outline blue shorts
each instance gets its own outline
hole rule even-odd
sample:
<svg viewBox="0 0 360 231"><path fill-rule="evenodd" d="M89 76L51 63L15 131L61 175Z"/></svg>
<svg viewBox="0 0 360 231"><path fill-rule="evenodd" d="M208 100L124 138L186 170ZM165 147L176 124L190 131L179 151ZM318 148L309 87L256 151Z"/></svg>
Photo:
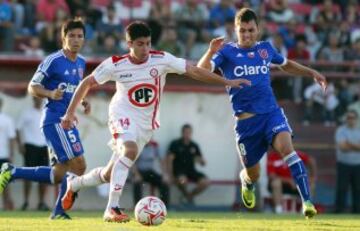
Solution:
<svg viewBox="0 0 360 231"><path fill-rule="evenodd" d="M235 129L238 148L239 153L242 163L248 168L253 166L258 163L265 153L267 152L269 145L271 145L275 135L281 132L286 131L292 133L292 130L289 124L282 108L279 108L269 113L263 114L258 114L254 116L247 119L237 121Z"/></svg>
<svg viewBox="0 0 360 231"><path fill-rule="evenodd" d="M48 144L51 163L53 165L58 162L63 163L78 156L81 156L84 152L77 128L73 128L69 130L63 129L61 125L59 123L47 125L42 128L42 131L46 139L47 144Z"/></svg>

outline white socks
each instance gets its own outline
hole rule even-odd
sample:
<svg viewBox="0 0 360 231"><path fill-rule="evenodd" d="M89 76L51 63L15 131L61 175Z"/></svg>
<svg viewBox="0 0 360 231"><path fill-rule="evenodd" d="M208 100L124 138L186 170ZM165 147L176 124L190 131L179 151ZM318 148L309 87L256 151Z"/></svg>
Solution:
<svg viewBox="0 0 360 231"><path fill-rule="evenodd" d="M115 207L119 207L119 203L120 197L128 175L130 167L133 165L133 161L130 159L124 156L123 156L116 160L114 164L112 171L110 182L110 187L109 198L106 210L108 211L112 208Z"/></svg>
<svg viewBox="0 0 360 231"><path fill-rule="evenodd" d="M79 191L81 188L85 187L89 187L99 185L106 182L103 176L102 171L102 169L105 167L99 167L92 170L88 173L84 175L75 177L70 180L71 184L71 190L75 192Z"/></svg>

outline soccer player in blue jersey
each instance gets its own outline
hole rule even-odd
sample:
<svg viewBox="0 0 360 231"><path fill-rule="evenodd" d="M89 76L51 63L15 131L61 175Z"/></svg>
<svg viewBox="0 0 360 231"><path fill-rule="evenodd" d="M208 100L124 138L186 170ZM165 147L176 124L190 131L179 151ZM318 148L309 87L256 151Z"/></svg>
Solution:
<svg viewBox="0 0 360 231"><path fill-rule="evenodd" d="M56 204L51 216L52 219L70 219L61 206L61 199L66 190L67 183L66 178L67 170L80 176L84 173L86 166L83 154L83 149L78 130L74 127L68 130L63 129L60 124L61 118L65 113L76 88L82 79L85 68L85 59L78 54L84 43L85 29L83 22L75 18L64 23L62 27L62 49L50 55L43 60L36 71L28 87L29 93L34 96L47 99L47 103L44 108L41 129L45 136L50 151L51 157L52 167L43 166L37 167L15 167L8 163L2 165L0 177L0 194L9 182L16 179L22 179L52 184L61 184ZM90 112L90 105L85 101L82 102L86 114Z"/></svg>
<svg viewBox="0 0 360 231"><path fill-rule="evenodd" d="M217 38L212 40L207 51L199 61L198 66L214 71L219 70L226 79L244 78L251 81L253 85L240 88L227 88L236 121L236 136L239 155L244 168L240 173L240 177L242 184L242 199L246 207L253 208L256 200L254 190L254 183L258 180L260 168L259 161L266 152L270 144L275 150L280 153L289 167L303 202L303 213L307 219L313 217L317 212L310 199L310 193L307 174L304 164L294 149L291 137L292 130L282 109L278 106L270 84L270 64L278 65L283 70L295 76L302 76L311 77L326 90L326 78L316 71L291 60L287 60L272 47L269 42L257 41L259 34L258 21L255 12L248 8L243 8L237 12L235 19L235 29L238 39L237 43L225 43L224 38Z"/></svg>

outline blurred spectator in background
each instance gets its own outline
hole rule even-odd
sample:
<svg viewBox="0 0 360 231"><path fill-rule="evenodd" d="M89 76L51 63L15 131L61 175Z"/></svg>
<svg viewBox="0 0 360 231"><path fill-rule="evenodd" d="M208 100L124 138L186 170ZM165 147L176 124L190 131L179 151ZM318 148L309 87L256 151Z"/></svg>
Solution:
<svg viewBox="0 0 360 231"><path fill-rule="evenodd" d="M339 42L339 38L337 34L335 33L330 33L328 37L328 41L326 45L321 49L318 55L318 59L320 60L324 60L334 62L340 63L340 62L344 61L344 51L343 47L340 46ZM329 68L333 70L336 70L336 68L330 66L325 68L328 70L329 70Z"/></svg>
<svg viewBox="0 0 360 231"><path fill-rule="evenodd" d="M319 84L314 83L306 88L304 93L305 105L305 111L303 125L307 126L314 119L312 118L314 106L316 105L320 106L322 115L322 119L325 126L331 126L335 125L335 110L339 103L338 99L335 93L335 87L333 83L329 81L327 88L325 92L317 85Z"/></svg>
<svg viewBox="0 0 360 231"><path fill-rule="evenodd" d="M33 57L42 58L45 56L45 52L44 51L41 47L41 43L39 38L34 36L32 36L28 41L30 42L27 44L24 43L19 46L22 51L24 52L25 56L29 57Z"/></svg>
<svg viewBox="0 0 360 231"><path fill-rule="evenodd" d="M296 43L295 39L297 34L296 27L297 27L297 23L295 19L294 18L290 20L284 25L281 25L278 30L278 32L281 36L287 49L290 49L295 47L295 43Z"/></svg>
<svg viewBox="0 0 360 231"><path fill-rule="evenodd" d="M303 35L297 35L295 39L296 43L294 48L289 49L287 57L290 59L301 62L304 61L306 62L310 60L310 53L307 48L307 41L305 36ZM296 103L300 103L302 100L302 96L303 88L302 90L303 83L303 79L300 75L299 78L292 78L288 79L292 86L293 91L292 92L293 99Z"/></svg>
<svg viewBox="0 0 360 231"><path fill-rule="evenodd" d="M194 197L205 190L209 185L209 181L206 176L202 173L196 170L195 163L199 163L203 167L206 163L200 151L199 147L192 139L192 127L188 124L184 124L181 130L181 138L172 141L168 149L167 164L168 173L170 177L171 181L174 181L189 203L192 205ZM196 186L191 192L187 188L189 183L194 182Z"/></svg>
<svg viewBox="0 0 360 231"><path fill-rule="evenodd" d="M225 40L228 41L236 41L237 38L236 37L234 23L234 18L228 18L227 20L226 18L225 25L222 27L220 27L216 29L213 31L213 35L216 37L221 37L221 36L225 37Z"/></svg>
<svg viewBox="0 0 360 231"><path fill-rule="evenodd" d="M293 11L289 8L287 0L270 0L269 2L269 6L270 10L268 12L268 18L272 21L278 23L286 23L288 22L295 17L295 15Z"/></svg>
<svg viewBox="0 0 360 231"><path fill-rule="evenodd" d="M268 189L271 194L272 192L273 208L275 213L283 213L282 200L283 194L290 194L298 197L298 192L290 171L287 165L284 161L280 154L273 150L267 155L267 163L268 185ZM297 151L298 155L304 163L309 173L309 182L312 196L315 191L316 173L316 163L314 158L303 152Z"/></svg>
<svg viewBox="0 0 360 231"><path fill-rule="evenodd" d="M166 27L163 31L161 40L159 42L156 49L166 51L170 53L176 55L174 56L179 56L183 57L184 55L184 46L178 38L177 32L174 27Z"/></svg>
<svg viewBox="0 0 360 231"><path fill-rule="evenodd" d="M288 55L288 51L285 45L284 46L284 41L280 34L275 33L277 34L273 34L269 40L269 41L276 50L279 53L285 57L289 56Z"/></svg>
<svg viewBox="0 0 360 231"><path fill-rule="evenodd" d="M123 28L119 16L116 14L115 9L113 5L109 5L106 9L105 13L103 15L101 20L97 23L96 28L96 29L98 33L98 46L102 46L106 36L111 34L111 35L115 36L116 39L120 41L123 37Z"/></svg>
<svg viewBox="0 0 360 231"><path fill-rule="evenodd" d="M97 51L95 52L96 56L103 57L108 57L114 55L121 55L122 53L120 48L119 43L114 35L110 34L109 34L105 36L104 40L100 46L99 44Z"/></svg>
<svg viewBox="0 0 360 231"><path fill-rule="evenodd" d="M151 29L152 33L152 43L155 47L157 45L161 37L163 27L167 27L171 25L168 24L172 22L171 4L172 0L154 0L151 6L151 7L148 20L148 24Z"/></svg>
<svg viewBox="0 0 360 231"><path fill-rule="evenodd" d="M32 107L26 110L24 110L20 116L17 126L17 138L20 152L24 158L24 166L28 167L47 166L49 165L49 161L47 147L46 143L45 138L40 129L41 114L42 106L42 99L34 97L32 97L33 103ZM43 211L48 211L49 209L45 202L46 197L47 185L39 183L38 192L38 202L37 209ZM28 181L24 181L24 202L20 210L27 210L29 205L29 200L32 182Z"/></svg>
<svg viewBox="0 0 360 231"><path fill-rule="evenodd" d="M37 16L39 21L42 21L46 23L50 23L55 22L57 13L60 10L66 12L66 15L70 14L70 11L68 6L65 0L39 0L37 3Z"/></svg>
<svg viewBox="0 0 360 231"><path fill-rule="evenodd" d="M11 6L9 2L5 0L0 0L0 51L4 51L8 52L13 51L14 47L14 43L15 29L12 19L14 17Z"/></svg>
<svg viewBox="0 0 360 231"><path fill-rule="evenodd" d="M165 161L162 160L160 156L159 151L158 143L152 140L147 144L146 144L142 152L133 167L134 195L134 205L143 197L143 183L149 183L151 187L156 187L159 191L160 195L160 199L168 206L169 202L169 178L166 173L165 166ZM162 176L156 170L155 161L158 161L162 170Z"/></svg>
<svg viewBox="0 0 360 231"><path fill-rule="evenodd" d="M220 0L220 2L215 5L214 6L210 11L209 17L209 21L210 29L216 29L216 28L224 26L225 24L226 19L231 18L235 18L236 9L235 9L234 5L233 0Z"/></svg>
<svg viewBox="0 0 360 231"><path fill-rule="evenodd" d="M349 82L347 79L343 78L338 83L338 92L337 96L339 101L339 104L337 108L336 109L336 118L341 118L345 113L348 107L353 101L353 94L349 88L350 86Z"/></svg>
<svg viewBox="0 0 360 231"><path fill-rule="evenodd" d="M16 137L15 129L13 121L10 117L2 112L3 101L0 97L0 165L4 164L2 163L10 162L10 164L13 160ZM4 210L13 210L14 208L13 201L11 198L11 194L10 189L8 186L3 192L3 204Z"/></svg>
<svg viewBox="0 0 360 231"><path fill-rule="evenodd" d="M37 0L24 0L23 2L24 12L23 31L22 33L26 35L31 34L29 35L34 35L36 34L36 30L35 25L36 27L36 21L37 17L36 14L33 13L36 12L37 6Z"/></svg>
<svg viewBox="0 0 360 231"><path fill-rule="evenodd" d="M174 16L177 22L178 31L180 36L178 37L185 43L185 57L189 57L191 49L197 40L201 40L201 38L204 32L204 27L207 20L205 7L197 2L197 0L186 0L185 4L175 11Z"/></svg>
<svg viewBox="0 0 360 231"><path fill-rule="evenodd" d="M360 165L360 129L357 125L357 121L359 116L356 111L351 110L346 113L345 120L345 124L337 128L335 136L336 147L337 165L337 173L336 196L336 202L335 200L336 207L335 212L340 213L346 212L347 204L347 197L349 188L351 188L352 204L351 208L353 213L360 213Z"/></svg>
<svg viewBox="0 0 360 231"><path fill-rule="evenodd" d="M356 100L348 106L347 110L354 111L358 114L357 115L360 115L360 92L356 92L358 93L355 96L355 98ZM360 117L358 116L357 123L357 127L359 127L360 129Z"/></svg>

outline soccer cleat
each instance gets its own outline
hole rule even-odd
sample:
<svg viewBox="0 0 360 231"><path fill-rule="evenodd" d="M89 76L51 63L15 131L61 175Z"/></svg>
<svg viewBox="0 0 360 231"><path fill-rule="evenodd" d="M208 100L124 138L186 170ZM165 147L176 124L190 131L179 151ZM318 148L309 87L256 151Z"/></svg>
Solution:
<svg viewBox="0 0 360 231"><path fill-rule="evenodd" d="M248 189L247 187L243 186L242 185L241 193L242 191L241 196L244 206L250 209L255 207L256 201L255 190L254 186L253 189Z"/></svg>
<svg viewBox="0 0 360 231"><path fill-rule="evenodd" d="M51 220L71 220L71 218L68 214L64 213L60 213L62 214L52 214L50 217Z"/></svg>
<svg viewBox="0 0 360 231"><path fill-rule="evenodd" d="M63 209L66 211L71 209L78 195L78 193L71 190L70 184L68 181L68 185L67 190L61 200Z"/></svg>
<svg viewBox="0 0 360 231"><path fill-rule="evenodd" d="M12 177L11 172L14 167L9 163L5 163L1 165L0 180L0 193L1 195L9 183Z"/></svg>
<svg viewBox="0 0 360 231"><path fill-rule="evenodd" d="M317 213L317 211L315 207L311 202L311 201L308 200L308 201L303 202L303 213L306 219L308 219L314 217Z"/></svg>
<svg viewBox="0 0 360 231"><path fill-rule="evenodd" d="M130 221L130 217L126 214L119 209L121 208L115 207L109 210L105 211L104 216L104 221L109 222L114 222L121 223Z"/></svg>

